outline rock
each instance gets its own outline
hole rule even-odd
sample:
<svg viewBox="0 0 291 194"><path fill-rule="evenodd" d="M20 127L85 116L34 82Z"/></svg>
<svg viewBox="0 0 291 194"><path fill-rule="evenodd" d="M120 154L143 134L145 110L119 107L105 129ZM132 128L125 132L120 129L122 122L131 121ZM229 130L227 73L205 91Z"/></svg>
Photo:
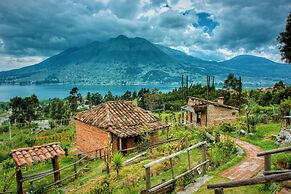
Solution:
<svg viewBox="0 0 291 194"><path fill-rule="evenodd" d="M285 129L283 128L277 136L276 139L277 139L276 144L279 145L283 145L291 143L291 129L287 129L289 128Z"/></svg>

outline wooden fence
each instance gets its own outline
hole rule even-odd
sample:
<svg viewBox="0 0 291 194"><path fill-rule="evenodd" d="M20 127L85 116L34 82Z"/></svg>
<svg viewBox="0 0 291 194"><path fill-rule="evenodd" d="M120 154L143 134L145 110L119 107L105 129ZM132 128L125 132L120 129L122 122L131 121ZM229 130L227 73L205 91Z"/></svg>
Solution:
<svg viewBox="0 0 291 194"><path fill-rule="evenodd" d="M78 178L78 174L83 170L90 164L87 159L93 160L98 159L105 158L106 154L106 148L103 148L99 149L93 150L87 153L95 153L95 156L90 158L89 159L87 155L83 156L75 162L61 168L57 170L49 170L38 173L26 175L19 181L22 183L28 181L30 185L30 193L37 193L41 189L45 190L54 185L60 184L63 181L71 178L76 179ZM63 177L59 180L49 184L43 187L37 188L34 184L34 182L38 181L47 177L54 174L59 173L64 170L69 168L72 168L72 174L71 172L68 176L68 172L66 172L67 177Z"/></svg>
<svg viewBox="0 0 291 194"><path fill-rule="evenodd" d="M264 171L263 173L265 176L241 180L222 183L210 184L206 187L209 189L214 189L215 194L222 194L224 193L223 189L226 188L237 187L249 185L260 184L267 183L275 181L280 181L291 180L291 170L271 170L271 155L274 154L284 152L290 152L291 150L291 146L287 147L271 150L266 151L258 153L257 156L263 156L265 157L264 164Z"/></svg>
<svg viewBox="0 0 291 194"><path fill-rule="evenodd" d="M138 146L125 149L119 151L124 154L135 151L136 150L140 149L142 151L147 149L156 147L163 144L172 142L180 140L179 138L175 138L171 139L166 139L166 140L155 143L148 146Z"/></svg>
<svg viewBox="0 0 291 194"><path fill-rule="evenodd" d="M185 149L170 155L157 160L152 162L145 165L144 165L146 177L146 190L142 192L149 193L156 193L166 187L172 184L178 179L196 170L201 167L202 169L202 174L203 176L206 172L206 164L209 160L206 160L206 143L205 141L196 144ZM151 167L165 161L170 159L170 163L171 175L172 175L171 179L164 182L160 184L153 186L151 184ZM188 166L188 170L178 175L175 175L174 171L173 158L174 158L182 154L187 153ZM191 167L191 163L190 150L200 147L202 148L201 156L202 154L202 162L199 164L193 167Z"/></svg>

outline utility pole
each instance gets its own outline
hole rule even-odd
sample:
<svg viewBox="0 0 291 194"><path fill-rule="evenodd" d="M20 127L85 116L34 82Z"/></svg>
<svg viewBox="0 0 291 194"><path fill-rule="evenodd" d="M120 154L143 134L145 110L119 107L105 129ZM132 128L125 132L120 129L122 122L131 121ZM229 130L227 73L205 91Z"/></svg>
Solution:
<svg viewBox="0 0 291 194"><path fill-rule="evenodd" d="M184 89L184 76L182 73L182 81L181 79L182 83L181 81L182 85L181 90L182 100L184 100L185 96L185 95L184 91L185 93Z"/></svg>
<svg viewBox="0 0 291 194"><path fill-rule="evenodd" d="M238 98L239 102L239 113L241 113L241 99L242 89L242 85L241 76L239 76L239 92L238 90L239 94L239 100Z"/></svg>
<svg viewBox="0 0 291 194"><path fill-rule="evenodd" d="M215 91L214 78L216 77L212 76L212 95L215 96Z"/></svg>
<svg viewBox="0 0 291 194"><path fill-rule="evenodd" d="M186 77L186 98L187 98L189 94L188 93L188 74Z"/></svg>
<svg viewBox="0 0 291 194"><path fill-rule="evenodd" d="M210 81L210 77L207 73L206 77L207 87L207 101L209 99L209 95Z"/></svg>
<svg viewBox="0 0 291 194"><path fill-rule="evenodd" d="M11 123L9 118L9 135L10 141L12 139L11 128Z"/></svg>

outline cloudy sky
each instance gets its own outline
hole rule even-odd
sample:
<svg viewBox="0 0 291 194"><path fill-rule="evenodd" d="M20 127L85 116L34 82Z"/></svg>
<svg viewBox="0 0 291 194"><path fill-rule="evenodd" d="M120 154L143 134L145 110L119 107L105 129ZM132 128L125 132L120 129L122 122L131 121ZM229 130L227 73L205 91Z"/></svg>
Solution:
<svg viewBox="0 0 291 194"><path fill-rule="evenodd" d="M279 33L284 30L286 18L291 10L291 0L179 0L61 0L0 0L0 71L21 67L37 63L67 48L81 46L96 40L102 41L123 34L130 37L143 37L153 42L181 50L191 55L208 60L225 60L240 54L251 54L266 57L272 60L280 61L280 56L276 39Z"/></svg>

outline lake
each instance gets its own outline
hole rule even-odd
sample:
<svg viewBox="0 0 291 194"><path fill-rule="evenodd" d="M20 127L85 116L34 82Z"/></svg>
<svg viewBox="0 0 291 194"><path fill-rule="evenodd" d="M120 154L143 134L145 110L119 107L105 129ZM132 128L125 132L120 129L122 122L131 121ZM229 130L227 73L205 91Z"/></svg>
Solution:
<svg viewBox="0 0 291 194"><path fill-rule="evenodd" d="M115 95L122 95L127 90L134 91L138 91L142 88L151 88L149 89L158 88L162 92L167 92L175 88L180 87L176 85L163 85L159 84L155 85L84 85L62 84L52 84L48 85L26 85L22 86L18 85L0 85L0 102L5 102L16 96L23 97L30 96L33 94L37 95L39 99L43 100L46 99L59 97L57 98L64 98L68 96L70 91L74 86L78 87L79 91L83 96L87 94L87 92L94 92L94 93L98 92L103 95L110 91Z"/></svg>

